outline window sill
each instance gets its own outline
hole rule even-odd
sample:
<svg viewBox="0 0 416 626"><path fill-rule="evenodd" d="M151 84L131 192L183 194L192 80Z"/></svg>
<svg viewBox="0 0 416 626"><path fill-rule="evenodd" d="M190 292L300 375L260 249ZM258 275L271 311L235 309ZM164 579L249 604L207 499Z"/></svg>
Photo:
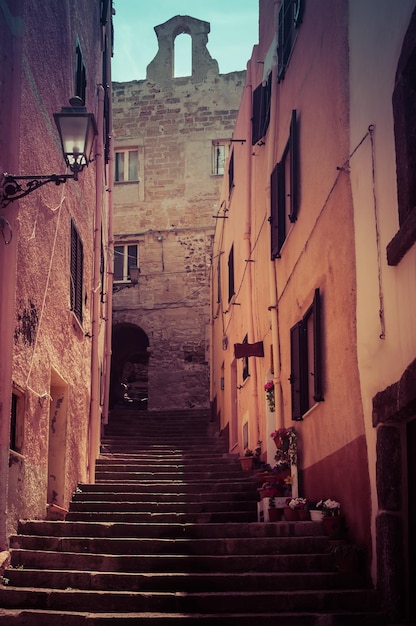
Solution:
<svg viewBox="0 0 416 626"><path fill-rule="evenodd" d="M85 336L85 332L83 327L81 323L78 318L72 310L70 311L71 319L71 324L75 332L80 338Z"/></svg>
<svg viewBox="0 0 416 626"><path fill-rule="evenodd" d="M140 183L140 179L136 179L138 180L119 181L114 181L114 183L116 186L125 184L127 185L131 185Z"/></svg>
<svg viewBox="0 0 416 626"><path fill-rule="evenodd" d="M410 249L416 241L416 207L414 207L408 215L405 221L402 225L399 230L387 246L387 261L389 266L397 266L401 260Z"/></svg>

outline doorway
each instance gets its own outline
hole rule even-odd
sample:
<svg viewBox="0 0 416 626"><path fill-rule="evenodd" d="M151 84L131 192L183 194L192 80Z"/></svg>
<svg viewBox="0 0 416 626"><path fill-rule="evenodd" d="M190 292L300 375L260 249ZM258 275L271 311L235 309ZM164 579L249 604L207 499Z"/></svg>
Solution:
<svg viewBox="0 0 416 626"><path fill-rule="evenodd" d="M110 407L112 408L117 405L130 406L142 410L147 410L149 390L148 385L149 350L149 340L147 334L138 326L128 323L121 323L113 326L112 343L112 360L110 382Z"/></svg>
<svg viewBox="0 0 416 626"><path fill-rule="evenodd" d="M68 412L68 386L55 371L51 370L49 432L48 451L48 473L47 496L47 503L64 507L65 485L66 447Z"/></svg>

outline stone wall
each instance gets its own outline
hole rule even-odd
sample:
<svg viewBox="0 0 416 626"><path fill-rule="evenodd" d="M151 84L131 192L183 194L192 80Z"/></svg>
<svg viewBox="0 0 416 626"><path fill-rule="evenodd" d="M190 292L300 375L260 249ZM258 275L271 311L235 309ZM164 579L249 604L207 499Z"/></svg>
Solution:
<svg viewBox="0 0 416 626"><path fill-rule="evenodd" d="M189 17L178 16L155 28L160 49L149 66L146 80L113 84L113 99L115 150L138 150L138 180L115 183L115 211L114 222L115 244L138 244L138 264L141 271L138 287L118 291L114 294L113 326L127 323L136 325L144 331L149 339L148 382L149 409L209 406L209 285L214 222L223 176L212 173L213 144L220 142L227 150L232 134L245 80L245 71L221 75L206 47L209 24ZM172 77L174 41L176 34L186 32L192 39L192 76L177 78Z"/></svg>

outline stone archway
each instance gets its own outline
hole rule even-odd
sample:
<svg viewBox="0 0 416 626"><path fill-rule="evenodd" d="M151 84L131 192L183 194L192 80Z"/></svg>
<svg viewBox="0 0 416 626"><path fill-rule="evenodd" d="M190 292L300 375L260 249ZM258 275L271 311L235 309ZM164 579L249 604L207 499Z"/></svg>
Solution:
<svg viewBox="0 0 416 626"><path fill-rule="evenodd" d="M148 384L149 339L147 335L139 326L129 323L121 323L113 326L112 337L112 358L110 388L110 409L119 403L123 403L124 382L128 387L127 393L135 408L147 410Z"/></svg>

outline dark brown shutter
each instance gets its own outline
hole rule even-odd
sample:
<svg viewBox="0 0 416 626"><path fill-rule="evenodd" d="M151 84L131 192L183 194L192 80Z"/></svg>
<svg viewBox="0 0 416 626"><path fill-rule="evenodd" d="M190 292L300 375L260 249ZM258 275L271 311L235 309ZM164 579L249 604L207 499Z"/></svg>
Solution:
<svg viewBox="0 0 416 626"><path fill-rule="evenodd" d="M290 380L291 386L292 412L292 420L298 420L302 419L301 388L300 363L300 335L301 323L298 323L290 329L290 335L291 368Z"/></svg>
<svg viewBox="0 0 416 626"><path fill-rule="evenodd" d="M82 297L83 275L83 248L82 243L76 228L73 222L71 222L71 249L70 272L70 303L71 309L76 315L80 322L82 322Z"/></svg>
<svg viewBox="0 0 416 626"><path fill-rule="evenodd" d="M320 291L318 287L315 291L313 305L313 319L314 323L313 328L314 335L313 339L314 347L314 395L313 397L316 402L324 401L322 385L322 348L321 325L321 314Z"/></svg>
<svg viewBox="0 0 416 626"><path fill-rule="evenodd" d="M252 102L252 145L256 144L262 136L261 131L261 121L262 99L262 86L261 84L253 91Z"/></svg>
<svg viewBox="0 0 416 626"><path fill-rule="evenodd" d="M290 208L289 218L292 223L297 220L298 204L298 190L299 186L298 181L298 142L297 129L296 110L292 111L290 130Z"/></svg>
<svg viewBox="0 0 416 626"><path fill-rule="evenodd" d="M271 229L271 259L273 260L279 256L278 233L278 163L273 170L271 176L270 182L271 204L271 213L269 218Z"/></svg>
<svg viewBox="0 0 416 626"><path fill-rule="evenodd" d="M230 302L232 297L235 293L234 274L234 249L232 245L231 247L228 259L228 302Z"/></svg>

